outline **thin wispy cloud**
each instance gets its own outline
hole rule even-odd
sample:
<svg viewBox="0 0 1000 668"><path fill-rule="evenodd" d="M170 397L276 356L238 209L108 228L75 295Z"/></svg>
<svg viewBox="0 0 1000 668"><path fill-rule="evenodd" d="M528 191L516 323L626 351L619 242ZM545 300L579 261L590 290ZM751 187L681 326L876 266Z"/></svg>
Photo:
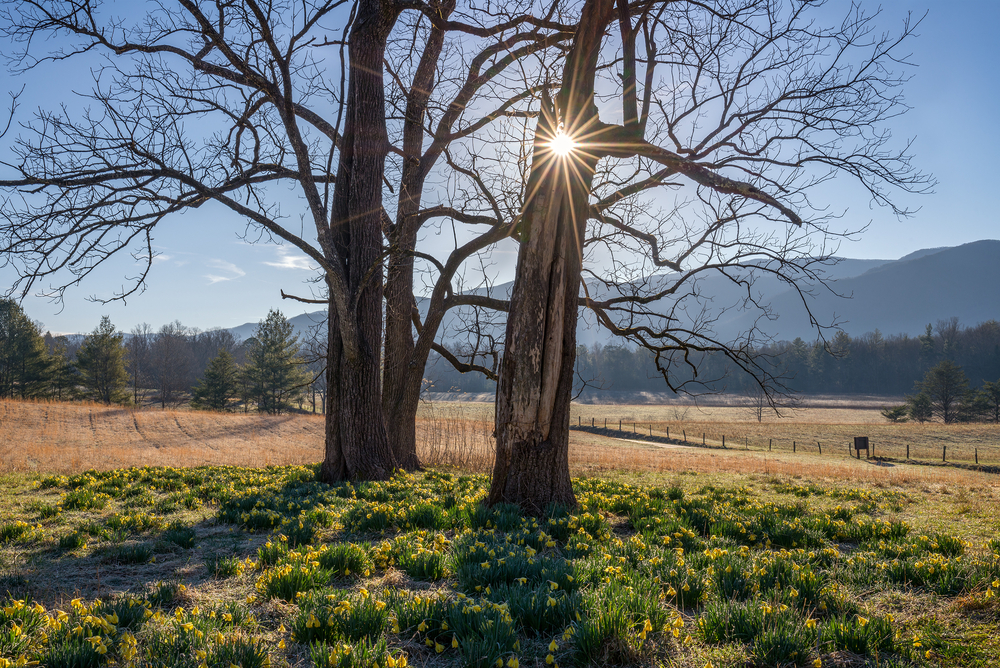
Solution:
<svg viewBox="0 0 1000 668"><path fill-rule="evenodd" d="M281 269L304 270L315 270L316 268L305 255L295 254L291 249L282 246L275 248L279 259L273 262L265 261L265 265Z"/></svg>
<svg viewBox="0 0 1000 668"><path fill-rule="evenodd" d="M204 277L208 279L210 285L220 282L228 281L240 278L246 275L246 272L241 269L233 263L218 259L212 259L205 263L211 268L221 270L228 273L230 275L206 274Z"/></svg>

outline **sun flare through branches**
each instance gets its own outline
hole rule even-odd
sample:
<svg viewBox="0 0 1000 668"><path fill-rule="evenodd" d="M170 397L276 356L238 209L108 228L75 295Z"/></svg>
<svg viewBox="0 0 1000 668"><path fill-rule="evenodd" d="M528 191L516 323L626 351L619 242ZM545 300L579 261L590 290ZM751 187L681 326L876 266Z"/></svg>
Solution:
<svg viewBox="0 0 1000 668"><path fill-rule="evenodd" d="M570 155L577 146L577 142L560 128L559 128L549 144L549 148L555 156L564 158Z"/></svg>

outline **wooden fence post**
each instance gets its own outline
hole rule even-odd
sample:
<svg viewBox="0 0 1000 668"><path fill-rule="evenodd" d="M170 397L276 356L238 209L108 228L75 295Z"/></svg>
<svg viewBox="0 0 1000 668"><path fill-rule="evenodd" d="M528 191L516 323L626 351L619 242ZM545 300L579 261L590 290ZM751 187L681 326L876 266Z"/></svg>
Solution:
<svg viewBox="0 0 1000 668"><path fill-rule="evenodd" d="M945 444L943 447L942 461L945 462L946 462L946 450L947 446Z"/></svg>
<svg viewBox="0 0 1000 668"><path fill-rule="evenodd" d="M908 442L906 445L906 459L909 460L910 458L910 445Z"/></svg>
<svg viewBox="0 0 1000 668"><path fill-rule="evenodd" d="M666 436L669 440L670 437L670 434L669 427L670 426L666 427Z"/></svg>
<svg viewBox="0 0 1000 668"><path fill-rule="evenodd" d="M817 444L819 451L820 456L822 453L822 449L821 444L818 440L817 443Z"/></svg>
<svg viewBox="0 0 1000 668"><path fill-rule="evenodd" d="M975 448L975 464L977 465L979 464L978 459L978 448Z"/></svg>
<svg viewBox="0 0 1000 668"><path fill-rule="evenodd" d="M622 431L622 421L620 418L619 425L619 431Z"/></svg>
<svg viewBox="0 0 1000 668"><path fill-rule="evenodd" d="M769 437L769 447L768 449L770 453L772 450L772 445L773 439L770 439Z"/></svg>
<svg viewBox="0 0 1000 668"><path fill-rule="evenodd" d="M703 433L703 446L707 445L706 444L706 439L704 431Z"/></svg>
<svg viewBox="0 0 1000 668"><path fill-rule="evenodd" d="M592 417L592 428L595 427L595 418Z"/></svg>
<svg viewBox="0 0 1000 668"><path fill-rule="evenodd" d="M725 442L725 436L723 433L722 440L722 446L725 450L726 447Z"/></svg>
<svg viewBox="0 0 1000 668"><path fill-rule="evenodd" d="M793 453L795 453L797 449L796 443L793 439Z"/></svg>
<svg viewBox="0 0 1000 668"><path fill-rule="evenodd" d="M683 441L686 445L687 443L686 434L686 430L682 430L683 437Z"/></svg>

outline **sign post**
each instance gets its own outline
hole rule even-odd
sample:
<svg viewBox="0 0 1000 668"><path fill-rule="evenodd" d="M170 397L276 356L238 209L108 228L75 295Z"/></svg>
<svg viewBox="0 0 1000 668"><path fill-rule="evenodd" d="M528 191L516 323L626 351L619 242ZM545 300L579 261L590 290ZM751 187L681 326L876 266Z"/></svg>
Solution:
<svg viewBox="0 0 1000 668"><path fill-rule="evenodd" d="M870 458L869 441L868 436L856 436L854 439L854 445L857 458L860 459L860 451L863 450L866 452L866 458Z"/></svg>

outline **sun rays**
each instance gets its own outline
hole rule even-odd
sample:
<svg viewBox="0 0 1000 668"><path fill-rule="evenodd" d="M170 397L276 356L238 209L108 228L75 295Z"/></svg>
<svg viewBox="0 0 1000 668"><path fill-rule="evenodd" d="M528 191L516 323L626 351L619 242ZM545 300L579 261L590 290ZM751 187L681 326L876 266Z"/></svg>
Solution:
<svg viewBox="0 0 1000 668"><path fill-rule="evenodd" d="M556 157L561 158L566 158L576 149L578 144L571 136L567 134L560 127L549 144L549 148Z"/></svg>

